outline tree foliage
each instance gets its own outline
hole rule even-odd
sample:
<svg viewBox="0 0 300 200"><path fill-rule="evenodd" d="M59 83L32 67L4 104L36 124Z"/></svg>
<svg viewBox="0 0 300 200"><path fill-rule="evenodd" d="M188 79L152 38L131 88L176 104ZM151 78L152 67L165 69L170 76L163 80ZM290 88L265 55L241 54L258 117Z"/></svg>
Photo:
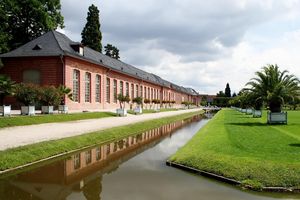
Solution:
<svg viewBox="0 0 300 200"><path fill-rule="evenodd" d="M98 9L95 5L92 4L88 9L89 10L87 14L87 21L85 26L81 34L82 36L82 44L91 48L99 52L102 52L102 42L101 44L102 38L102 34L100 30L99 10Z"/></svg>
<svg viewBox="0 0 300 200"><path fill-rule="evenodd" d="M227 97L231 97L231 90L229 84L229 83L226 84L225 93L226 98Z"/></svg>
<svg viewBox="0 0 300 200"><path fill-rule="evenodd" d="M105 49L105 55L109 56L118 60L120 58L119 53L119 49L116 47L110 44L108 44L104 47Z"/></svg>
<svg viewBox="0 0 300 200"><path fill-rule="evenodd" d="M262 71L255 72L256 77L251 79L251 81L245 84L251 88L245 88L245 90L251 92L254 97L258 100L260 99L267 104L271 112L280 112L283 104L286 102L293 101L297 97L299 97L300 88L299 85L299 79L293 75L289 75L287 70L283 70L285 71L280 71L278 65L268 65L263 67Z"/></svg>
<svg viewBox="0 0 300 200"><path fill-rule="evenodd" d="M1 22L0 31L0 52L3 53L18 47L26 43L48 31L55 29L58 27L63 28L63 24L64 22L63 17L60 12L61 7L60 0L0 0L0 18Z"/></svg>

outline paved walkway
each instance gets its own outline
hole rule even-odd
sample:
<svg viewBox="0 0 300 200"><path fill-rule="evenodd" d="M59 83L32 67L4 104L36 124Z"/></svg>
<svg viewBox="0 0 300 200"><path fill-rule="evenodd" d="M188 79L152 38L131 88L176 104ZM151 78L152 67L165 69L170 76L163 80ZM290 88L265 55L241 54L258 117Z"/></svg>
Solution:
<svg viewBox="0 0 300 200"><path fill-rule="evenodd" d="M125 125L158 118L177 115L190 112L195 112L201 109L191 109L189 110L185 110L164 112L158 113L138 115L129 115L126 117L113 117L98 119L94 119L74 121L69 122L55 123L49 123L36 125L22 126L13 127L0 129L0 150L4 150L10 148L36 143L44 141L53 140L69 137L104 129Z"/></svg>

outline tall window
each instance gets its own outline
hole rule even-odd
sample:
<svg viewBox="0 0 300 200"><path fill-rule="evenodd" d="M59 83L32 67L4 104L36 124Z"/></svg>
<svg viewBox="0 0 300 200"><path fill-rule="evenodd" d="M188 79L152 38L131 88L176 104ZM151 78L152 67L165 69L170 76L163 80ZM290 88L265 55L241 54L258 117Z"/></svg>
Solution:
<svg viewBox="0 0 300 200"><path fill-rule="evenodd" d="M153 99L153 88L151 88L151 99Z"/></svg>
<svg viewBox="0 0 300 200"><path fill-rule="evenodd" d="M80 158L80 154L75 154L73 157L73 163L74 169L76 169L80 168L81 163Z"/></svg>
<svg viewBox="0 0 300 200"><path fill-rule="evenodd" d="M102 156L101 155L101 147L97 147L96 150L96 160L100 160Z"/></svg>
<svg viewBox="0 0 300 200"><path fill-rule="evenodd" d="M90 149L89 151L87 151L85 152L85 156L86 164L90 164L92 160L92 154Z"/></svg>
<svg viewBox="0 0 300 200"><path fill-rule="evenodd" d="M138 97L138 96L139 90L138 92L139 89L137 84L136 86L136 97Z"/></svg>
<svg viewBox="0 0 300 200"><path fill-rule="evenodd" d="M148 86L148 99L150 99L150 88Z"/></svg>
<svg viewBox="0 0 300 200"><path fill-rule="evenodd" d="M143 97L143 86L140 86L140 97Z"/></svg>
<svg viewBox="0 0 300 200"><path fill-rule="evenodd" d="M96 102L101 102L101 77L100 75L96 75L95 88L95 96L96 94L95 99Z"/></svg>
<svg viewBox="0 0 300 200"><path fill-rule="evenodd" d="M106 102L109 103L110 103L110 80L108 77L106 80Z"/></svg>
<svg viewBox="0 0 300 200"><path fill-rule="evenodd" d="M129 96L129 84L130 83L126 82L126 96Z"/></svg>
<svg viewBox="0 0 300 200"><path fill-rule="evenodd" d="M85 102L91 102L91 74L87 72L85 74Z"/></svg>
<svg viewBox="0 0 300 200"><path fill-rule="evenodd" d="M80 72L77 70L73 70L73 101L75 102L79 102L79 98L80 84Z"/></svg>
<svg viewBox="0 0 300 200"><path fill-rule="evenodd" d="M147 98L146 94L147 92L146 87L144 87L144 98L146 99Z"/></svg>
<svg viewBox="0 0 300 200"><path fill-rule="evenodd" d="M124 85L123 81L120 81L120 94L122 94L123 96L124 92L124 88L123 90Z"/></svg>
<svg viewBox="0 0 300 200"><path fill-rule="evenodd" d="M133 100L134 96L134 84L131 84L131 97Z"/></svg>
<svg viewBox="0 0 300 200"><path fill-rule="evenodd" d="M113 91L114 93L114 103L117 103L117 80L114 79Z"/></svg>
<svg viewBox="0 0 300 200"><path fill-rule="evenodd" d="M23 71L23 82L26 83L40 84L41 80L40 75L40 71L38 70L31 69Z"/></svg>

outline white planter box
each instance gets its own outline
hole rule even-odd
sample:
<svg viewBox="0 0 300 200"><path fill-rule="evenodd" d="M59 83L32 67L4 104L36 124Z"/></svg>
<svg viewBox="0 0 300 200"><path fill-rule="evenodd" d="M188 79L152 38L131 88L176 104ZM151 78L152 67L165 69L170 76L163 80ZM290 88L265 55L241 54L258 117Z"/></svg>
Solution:
<svg viewBox="0 0 300 200"><path fill-rule="evenodd" d="M21 106L21 115L31 115L29 116L34 115L35 115L35 106Z"/></svg>
<svg viewBox="0 0 300 200"><path fill-rule="evenodd" d="M253 116L254 118L258 118L262 117L262 111L260 110L253 110Z"/></svg>
<svg viewBox="0 0 300 200"><path fill-rule="evenodd" d="M248 108L247 110L246 108L246 114L248 115L252 115L253 114L253 110Z"/></svg>
<svg viewBox="0 0 300 200"><path fill-rule="evenodd" d="M268 112L267 119L267 123L270 124L277 124L281 123L283 124L287 124L287 112Z"/></svg>
<svg viewBox="0 0 300 200"><path fill-rule="evenodd" d="M134 113L137 114L142 114L142 108L141 107L137 107L135 108L134 109Z"/></svg>
<svg viewBox="0 0 300 200"><path fill-rule="evenodd" d="M59 105L58 110L59 112L64 113L68 113L68 106L64 105Z"/></svg>
<svg viewBox="0 0 300 200"><path fill-rule="evenodd" d="M42 106L42 114L53 114L54 110L54 106Z"/></svg>
<svg viewBox="0 0 300 200"><path fill-rule="evenodd" d="M117 115L122 116L127 116L127 110L125 109L117 109L116 111Z"/></svg>
<svg viewBox="0 0 300 200"><path fill-rule="evenodd" d="M10 116L11 114L11 106L10 105L8 106L2 105L4 106L0 106L0 114L1 112L3 116Z"/></svg>

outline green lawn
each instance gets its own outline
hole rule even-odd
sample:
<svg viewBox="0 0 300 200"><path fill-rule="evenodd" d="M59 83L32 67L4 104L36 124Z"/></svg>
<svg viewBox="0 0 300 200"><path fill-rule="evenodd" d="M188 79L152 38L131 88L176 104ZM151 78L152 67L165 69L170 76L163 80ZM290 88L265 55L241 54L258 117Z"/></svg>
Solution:
<svg viewBox="0 0 300 200"><path fill-rule="evenodd" d="M11 149L3 151L0 151L0 171L7 169L16 167L28 163L50 157L56 155L68 152L93 145L100 144L110 141L117 140L127 137L130 135L135 135L143 132L147 130L151 129L173 122L188 118L199 114L204 112L198 111L179 115L175 116L156 119L114 128L108 129L79 136L71 137L63 139L58 140L54 140L26 146Z"/></svg>
<svg viewBox="0 0 300 200"><path fill-rule="evenodd" d="M292 111L288 112L288 125L266 125L266 112L263 113L263 118L252 118L252 116L246 115L230 109L226 109L217 113L215 117L204 127L182 148L174 155L170 159L171 161L209 172L235 179L244 183L259 187L266 186L300 187L300 111Z"/></svg>
<svg viewBox="0 0 300 200"><path fill-rule="evenodd" d="M116 114L108 112L86 112L84 113L64 114L43 115L29 116L20 116L4 117L0 117L0 128L16 126L20 126L38 124L47 123L58 122L62 122L78 120L91 119L101 118L108 117L116 116Z"/></svg>

